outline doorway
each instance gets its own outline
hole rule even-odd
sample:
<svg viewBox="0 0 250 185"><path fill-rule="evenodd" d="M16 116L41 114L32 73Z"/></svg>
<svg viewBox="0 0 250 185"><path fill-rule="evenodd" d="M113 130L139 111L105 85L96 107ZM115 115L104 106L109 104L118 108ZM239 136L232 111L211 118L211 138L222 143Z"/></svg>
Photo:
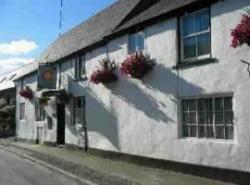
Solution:
<svg viewBox="0 0 250 185"><path fill-rule="evenodd" d="M63 145L64 143L65 145L65 105L63 104L57 104L57 144Z"/></svg>

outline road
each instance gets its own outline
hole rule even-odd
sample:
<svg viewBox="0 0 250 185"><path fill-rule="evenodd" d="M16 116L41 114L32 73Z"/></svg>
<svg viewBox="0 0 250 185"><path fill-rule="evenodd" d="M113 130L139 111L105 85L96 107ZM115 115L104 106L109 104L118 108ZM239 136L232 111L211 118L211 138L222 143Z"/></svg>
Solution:
<svg viewBox="0 0 250 185"><path fill-rule="evenodd" d="M68 178L53 172L40 165L30 161L22 158L14 154L7 152L0 148L0 185L77 185L77 183L72 180Z"/></svg>

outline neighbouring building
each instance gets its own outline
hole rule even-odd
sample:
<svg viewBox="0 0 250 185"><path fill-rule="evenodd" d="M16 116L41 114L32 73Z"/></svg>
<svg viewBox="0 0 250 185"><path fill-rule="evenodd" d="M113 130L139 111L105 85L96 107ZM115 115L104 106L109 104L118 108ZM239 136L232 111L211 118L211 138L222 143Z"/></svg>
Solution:
<svg viewBox="0 0 250 185"><path fill-rule="evenodd" d="M242 14L250 5L249 0L130 0L120 0L83 23L64 34L48 47L39 60L44 61L49 58L50 64L55 66L57 70L57 80L56 89L37 89L38 75L37 71L23 76L16 80L17 90L17 108L16 129L17 137L21 139L38 140L42 142L87 146L87 148L165 160L196 165L250 172L250 124L249 105L250 80L244 64L239 61L250 58L250 49L245 45L235 49L231 47L231 30L240 22ZM108 57L115 61L118 66L125 60L128 55L137 51L142 51L151 55L156 61L155 68L141 80L121 76L117 69L118 81L107 85L90 83L90 75L100 66L98 61ZM25 85L29 86L34 94L34 98L30 100L20 97L19 92ZM70 101L64 104L57 101L60 92L65 92L71 95ZM50 94L50 99L47 106L41 105L39 99L44 94Z"/></svg>
<svg viewBox="0 0 250 185"><path fill-rule="evenodd" d="M4 74L3 73L0 77L0 138L4 138L12 136L15 136L15 127L16 123L15 119L16 111L16 101L15 103L16 97L16 92L15 85L14 81L17 79L26 72L31 72L26 68L30 68L36 64L32 63L31 63L13 70Z"/></svg>

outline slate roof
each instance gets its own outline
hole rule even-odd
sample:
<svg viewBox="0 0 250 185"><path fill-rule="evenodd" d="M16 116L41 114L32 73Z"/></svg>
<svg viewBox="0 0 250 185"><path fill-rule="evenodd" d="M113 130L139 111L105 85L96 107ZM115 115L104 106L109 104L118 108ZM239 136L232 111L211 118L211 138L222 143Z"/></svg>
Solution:
<svg viewBox="0 0 250 185"><path fill-rule="evenodd" d="M38 62L33 62L28 64L27 64L16 69L10 72L0 75L0 91L10 89L15 87L14 81L26 75L31 73L32 72L36 71L38 67Z"/></svg>
<svg viewBox="0 0 250 185"><path fill-rule="evenodd" d="M49 59L49 61L54 61L58 60L78 51L99 41L103 39L104 36L112 32L119 24L130 12L130 11L134 9L140 0L119 0L119 1L110 6L89 19L61 36L53 43L49 46L47 50L44 52L40 58L40 60L45 60Z"/></svg>
<svg viewBox="0 0 250 185"><path fill-rule="evenodd" d="M115 3L107 8L98 13L86 21L80 24L71 30L67 32L60 37L48 47L46 51L41 55L40 60L43 61L57 61L68 56L84 49L92 45L102 41L106 38L108 38L113 35L136 25L155 18L164 14L170 13L175 10L179 8L184 7L190 4L197 2L201 3L208 2L213 2L217 0L120 0Z"/></svg>

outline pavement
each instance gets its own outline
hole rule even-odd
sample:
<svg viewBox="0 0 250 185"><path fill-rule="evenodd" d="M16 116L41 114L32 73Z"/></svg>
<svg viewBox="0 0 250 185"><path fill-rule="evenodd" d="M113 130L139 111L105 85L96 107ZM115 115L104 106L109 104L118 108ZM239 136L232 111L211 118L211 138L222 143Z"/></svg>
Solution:
<svg viewBox="0 0 250 185"><path fill-rule="evenodd" d="M69 150L65 148L50 147L43 145L34 145L25 143L0 141L1 146L6 148L7 150L11 150L15 152L21 153L44 162L45 163L51 165L68 173L95 184L106 185L176 185L232 185L232 184L199 177L195 176L172 172L170 171L146 167L133 164L125 162L111 160L98 157L82 152L78 150ZM74 184L70 183L66 183L69 184ZM0 157L1 159L1 152Z"/></svg>
<svg viewBox="0 0 250 185"><path fill-rule="evenodd" d="M43 166L29 160L26 160L14 154L4 150L0 148L0 184L3 185L77 185L77 183L73 180L66 177L62 175L56 173L43 167Z"/></svg>

